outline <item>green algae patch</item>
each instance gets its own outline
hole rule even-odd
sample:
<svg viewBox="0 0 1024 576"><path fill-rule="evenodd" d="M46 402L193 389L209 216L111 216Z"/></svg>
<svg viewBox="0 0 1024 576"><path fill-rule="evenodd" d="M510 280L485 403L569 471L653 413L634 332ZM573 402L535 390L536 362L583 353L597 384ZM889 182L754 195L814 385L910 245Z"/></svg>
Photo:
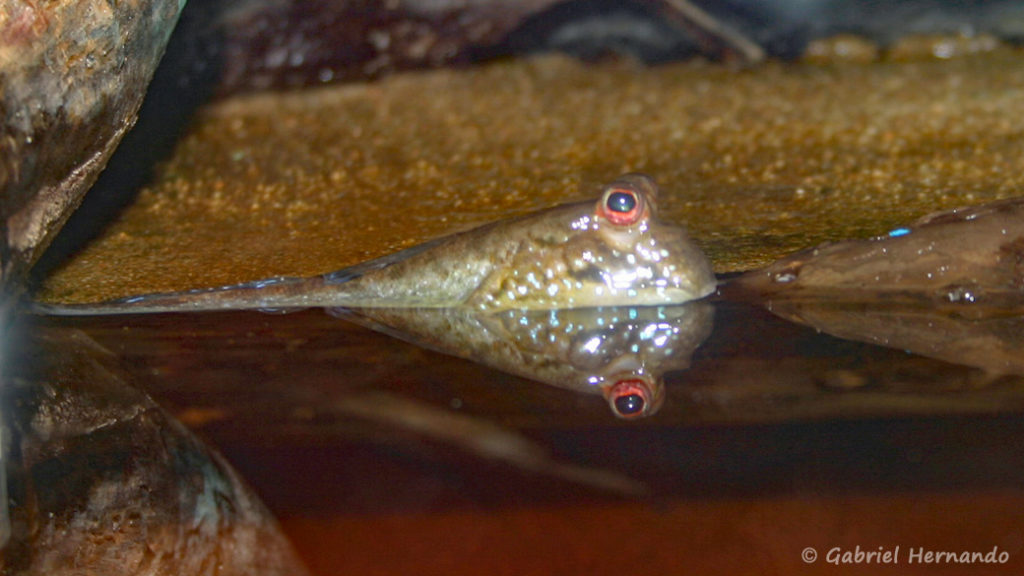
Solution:
<svg viewBox="0 0 1024 576"><path fill-rule="evenodd" d="M52 301L91 301L139 293L213 286L272 276L304 276L334 270L458 230L567 201L596 196L600 185L627 171L644 171L659 180L661 218L686 224L721 272L752 269L796 250L827 241L878 234L931 211L1021 194L1024 159L1024 62L1017 51L1005 50L948 61L770 65L739 72L698 62L644 69L623 62L586 66L556 56L500 63L475 69L406 74L371 83L240 97L205 107L156 179L104 234L48 278L38 297Z"/></svg>

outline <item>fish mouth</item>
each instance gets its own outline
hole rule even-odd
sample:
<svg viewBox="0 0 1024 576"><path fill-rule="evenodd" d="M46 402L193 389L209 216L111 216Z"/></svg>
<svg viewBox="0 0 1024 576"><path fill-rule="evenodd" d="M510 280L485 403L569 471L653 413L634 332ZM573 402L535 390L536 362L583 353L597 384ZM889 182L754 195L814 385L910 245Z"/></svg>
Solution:
<svg viewBox="0 0 1024 576"><path fill-rule="evenodd" d="M610 379L615 383L605 389L605 396L613 412L617 417L628 420L646 417L654 414L660 409L664 399L661 388L648 375L635 374L622 374Z"/></svg>

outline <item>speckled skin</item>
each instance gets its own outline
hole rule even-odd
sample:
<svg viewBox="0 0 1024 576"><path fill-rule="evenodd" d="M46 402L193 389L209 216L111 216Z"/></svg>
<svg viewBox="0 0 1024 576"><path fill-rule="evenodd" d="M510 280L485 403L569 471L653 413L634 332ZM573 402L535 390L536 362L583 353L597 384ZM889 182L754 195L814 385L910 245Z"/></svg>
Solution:
<svg viewBox="0 0 1024 576"><path fill-rule="evenodd" d="M545 211L476 228L333 273L306 279L278 278L205 290L147 295L94 304L41 308L51 314L112 314L237 309L279 309L313 307L470 307L481 310L581 308L599 306L676 304L700 298L712 292L716 282L707 259L690 240L683 228L656 220L656 184L647 176L629 173L605 187L605 192L624 189L636 195L643 210L630 224L614 223L602 214L602 200L560 206Z"/></svg>
<svg viewBox="0 0 1024 576"><path fill-rule="evenodd" d="M359 310L342 309L333 313L343 318L430 349L471 360L506 372L572 391L605 396L614 414L626 418L650 416L657 412L664 401L664 372L688 369L692 354L710 334L713 320L713 306L705 301L671 306L614 307L563 310L507 310L497 313L480 311L469 308L367 308ZM623 414L614 403L617 385L625 381L641 382L644 407L635 413Z"/></svg>

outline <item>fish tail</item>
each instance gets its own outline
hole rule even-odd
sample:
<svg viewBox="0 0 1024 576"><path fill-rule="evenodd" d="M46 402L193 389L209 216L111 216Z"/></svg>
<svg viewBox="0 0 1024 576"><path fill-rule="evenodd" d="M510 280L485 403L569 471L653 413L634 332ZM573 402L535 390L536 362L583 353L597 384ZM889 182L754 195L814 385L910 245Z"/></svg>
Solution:
<svg viewBox="0 0 1024 576"><path fill-rule="evenodd" d="M214 288L175 292L145 294L93 303L69 304L32 302L29 307L30 312L40 315L61 316L82 316L230 310L245 309L271 311L283 311L296 310L313 306L309 301L318 284L323 284L323 277L307 278L278 277L251 282Z"/></svg>

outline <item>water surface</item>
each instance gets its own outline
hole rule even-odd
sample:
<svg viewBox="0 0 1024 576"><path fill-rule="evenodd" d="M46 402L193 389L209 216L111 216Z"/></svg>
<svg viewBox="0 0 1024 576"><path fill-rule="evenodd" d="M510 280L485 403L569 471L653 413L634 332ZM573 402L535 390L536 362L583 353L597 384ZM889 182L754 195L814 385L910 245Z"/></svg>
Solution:
<svg viewBox="0 0 1024 576"><path fill-rule="evenodd" d="M804 546L905 542L893 525L912 531L921 546L1008 547L1020 563L1024 496L1024 451L1017 440L1024 431L1024 379L831 336L781 320L759 307L725 301L716 303L714 331L694 354L690 368L665 373L665 406L643 420L619 421L601 397L530 381L473 362L430 351L315 310L282 315L241 312L39 320L39 332L81 330L113 353L149 394L226 455L270 506L314 571L326 574L356 566L378 573L416 568L427 573L446 573L459 556L479 569L550 567L564 548L628 573L647 573L647 569L620 564L637 554L661 566L687 561L708 568L779 565L802 568L798 555ZM594 525L628 526L629 550L616 551L570 519ZM352 535L374 529L406 550L395 556L387 544ZM718 517L734 519L709 541L701 527ZM738 565L731 559L742 541L759 553ZM518 556L525 549L538 551L528 559L500 561L502 555ZM775 532L782 523L787 529L770 537L751 537L748 531ZM959 528L967 517L980 523L970 531ZM536 530L546 533L549 545L536 543Z"/></svg>

